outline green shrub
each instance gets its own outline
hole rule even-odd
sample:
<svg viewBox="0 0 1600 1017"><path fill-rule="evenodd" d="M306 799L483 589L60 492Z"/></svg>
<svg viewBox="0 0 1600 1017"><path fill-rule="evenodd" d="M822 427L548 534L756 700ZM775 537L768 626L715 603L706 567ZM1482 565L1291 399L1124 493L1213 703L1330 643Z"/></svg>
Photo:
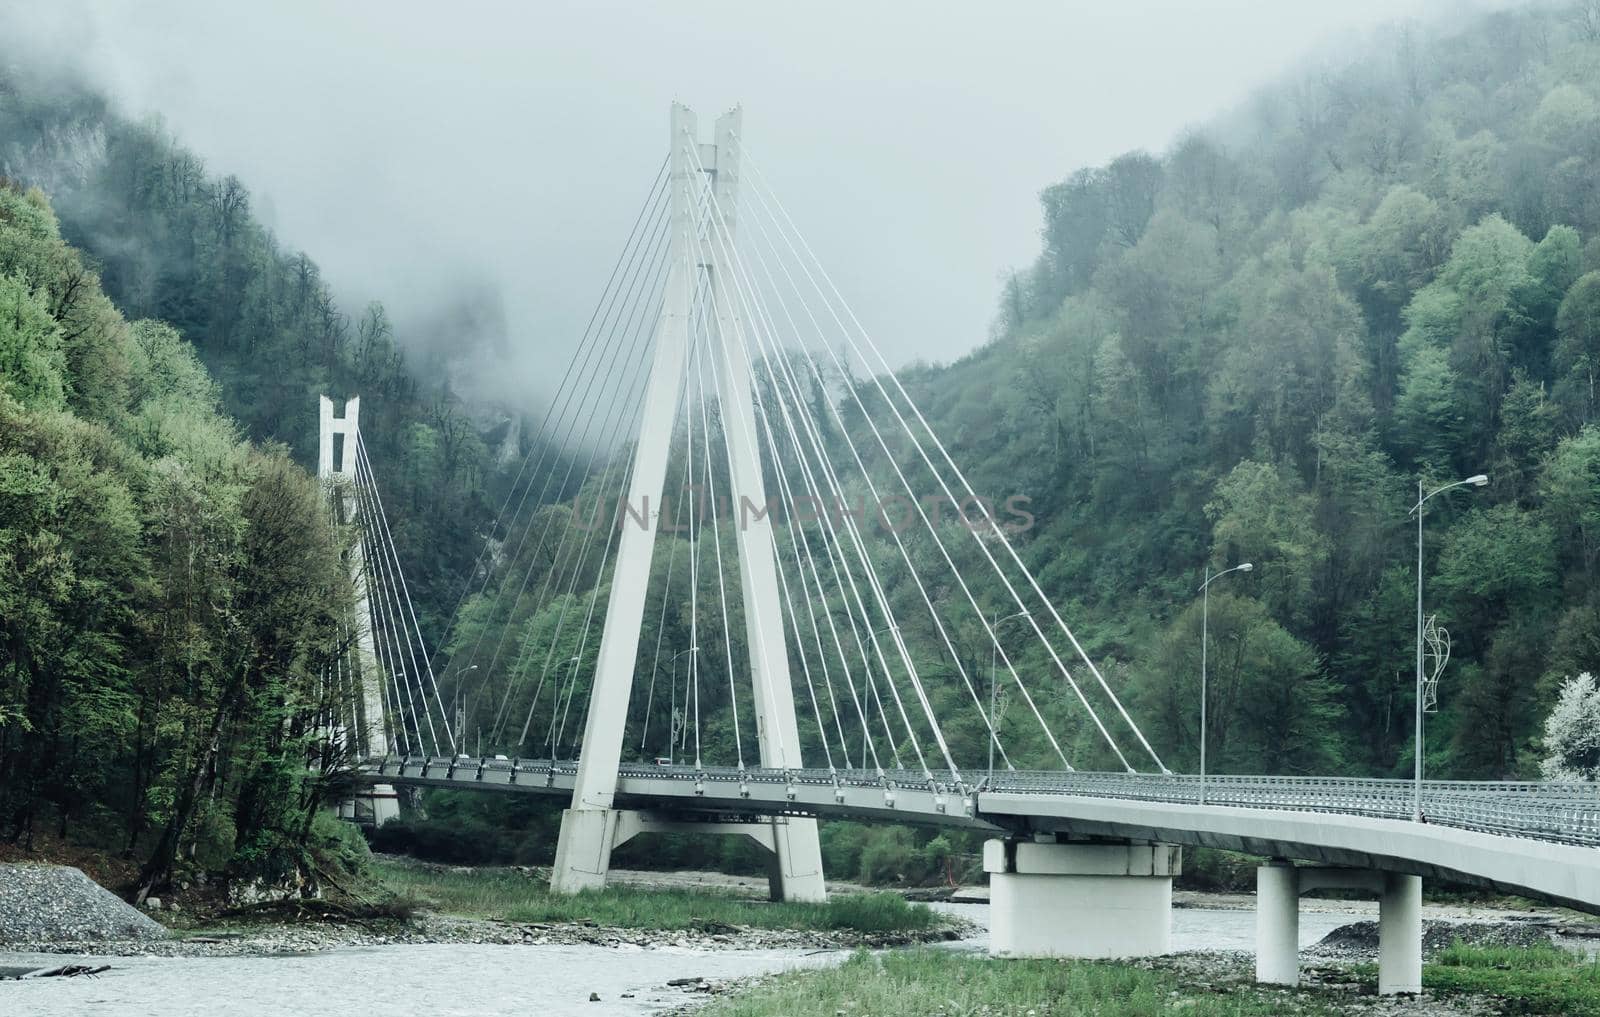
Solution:
<svg viewBox="0 0 1600 1017"><path fill-rule="evenodd" d="M879 892L878 893L841 895L832 898L826 905L825 927L835 929L850 929L866 932L890 932L927 929L937 922L937 914L925 906L911 904L897 893Z"/></svg>
<svg viewBox="0 0 1600 1017"><path fill-rule="evenodd" d="M236 848L236 828L231 815L221 808L213 806L205 810L194 823L194 862L205 872L217 872L222 870L233 856Z"/></svg>
<svg viewBox="0 0 1600 1017"><path fill-rule="evenodd" d="M1424 988L1437 993L1498 997L1505 1002L1503 1013L1568 1017L1600 1017L1600 961L1588 960L1548 943L1530 947L1467 946L1458 941L1439 954L1424 970Z"/></svg>
<svg viewBox="0 0 1600 1017"><path fill-rule="evenodd" d="M1234 852L1204 847L1189 847L1184 849L1182 872L1177 882L1182 889L1216 892L1250 892L1255 887L1255 870L1263 862L1258 857Z"/></svg>
<svg viewBox="0 0 1600 1017"><path fill-rule="evenodd" d="M340 874L356 877L366 874L372 860L371 852L360 828L355 824L341 820L330 811L322 810L314 817L308 846L317 865L324 870L331 870L337 879Z"/></svg>

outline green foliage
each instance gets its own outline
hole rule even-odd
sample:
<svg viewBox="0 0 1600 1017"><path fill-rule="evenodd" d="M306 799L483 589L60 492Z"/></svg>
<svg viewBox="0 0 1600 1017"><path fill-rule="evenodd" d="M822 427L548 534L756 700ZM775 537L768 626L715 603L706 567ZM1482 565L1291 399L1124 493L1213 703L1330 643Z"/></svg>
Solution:
<svg viewBox="0 0 1600 1017"><path fill-rule="evenodd" d="M1435 776L1535 776L1539 734L1560 676L1600 669L1600 612L1595 596L1600 465L1592 432L1600 361L1600 207L1580 168L1597 157L1600 41L1561 5L1515 9L1266 91L1235 121L1189 134L1148 171L1129 175L1129 163L1079 171L1043 193L1043 253L1007 285L992 343L946 368L917 367L902 376L937 431L956 440L977 487L1031 494L1038 520L1020 548L1108 675L1125 675L1138 720L1172 767L1198 762L1199 613L1193 595L1204 569L1253 560L1257 569L1212 589L1211 756L1218 770L1253 772L1330 768L1389 775L1409 765L1416 529L1408 514L1418 478L1437 484L1485 471L1492 486L1431 501L1425 518L1424 607L1451 630L1454 647L1426 751ZM1155 191L1150 216L1121 217L1137 184ZM1002 423L979 435L974 394L1003 409ZM1536 35L1549 43L1535 52L1511 40ZM963 749L969 760L982 748L982 732Z"/></svg>
<svg viewBox="0 0 1600 1017"><path fill-rule="evenodd" d="M1339 732L1344 711L1314 651L1274 621L1260 602L1212 590L1209 607L1207 676L1208 696L1208 762L1212 772L1307 773L1339 773L1343 755ZM1199 754L1198 710L1200 674L1199 652L1202 605L1194 604L1175 620L1146 669L1136 672L1134 694L1151 735L1176 755L1180 766L1197 767Z"/></svg>
<svg viewBox="0 0 1600 1017"><path fill-rule="evenodd" d="M64 403L65 363L58 326L43 303L20 278L0 276L0 389L28 408L58 408Z"/></svg>
<svg viewBox="0 0 1600 1017"><path fill-rule="evenodd" d="M1553 945L1512 948L1469 946L1457 942L1441 953L1423 969L1423 988L1441 995L1492 996L1503 1002L1505 1013L1523 1015L1560 1015L1564 1017L1595 1017L1600 1014L1600 961L1588 960Z"/></svg>
<svg viewBox="0 0 1600 1017"><path fill-rule="evenodd" d="M194 863L214 871L277 875L302 867L319 791L306 770L309 720L317 712L322 666L338 640L348 584L318 486L278 448L259 449L240 442L234 424L218 413L216 391L190 346L166 325L146 321L129 328L101 291L98 279L63 240L42 197L0 186L0 264L13 274L0 274L0 831L30 844L41 820L145 859L144 886L166 879L183 846Z"/></svg>
<svg viewBox="0 0 1600 1017"><path fill-rule="evenodd" d="M927 1014L1021 1016L1031 1013L1094 1014L1104 1017L1145 1017L1152 1014L1176 1012L1202 1017L1274 1017L1287 1014L1329 1017L1338 1011L1310 995L1251 989L1220 994L1211 987L1187 985L1174 974L1140 969L1131 965L1079 961L996 959L923 948L877 954L857 953L840 966L787 973L751 989L717 999L703 1011L710 1017L835 1017L839 1014L870 1014L876 1017L923 1017Z"/></svg>
<svg viewBox="0 0 1600 1017"><path fill-rule="evenodd" d="M769 903L717 892L611 887L570 896L551 893L544 878L514 870L442 870L432 867L382 862L373 864L374 875L391 891L441 910L521 922L592 922L607 927L688 930L733 925L775 929L850 930L865 933L903 933L937 928L942 920L936 912L893 893L833 895L825 904Z"/></svg>
<svg viewBox="0 0 1600 1017"><path fill-rule="evenodd" d="M251 193L237 177L216 175L153 120L130 121L117 114L104 97L63 75L37 76L26 67L0 60L0 163L19 178L51 181L53 210L37 192L4 203L0 223L42 239L63 232L93 259L94 271L56 245L0 250L0 278L24 284L60 323L59 349L73 375L65 397L79 414L107 422L144 403L137 436L153 459L165 454L159 446L191 431L184 406L220 407L251 440L283 443L303 466L316 460L316 395L364 395L362 429L374 461L382 464L385 499L425 631L439 632L468 581L507 478L498 477L484 441L445 384L442 363L408 363L385 310L376 302L357 312L341 308L315 260L284 247L254 215ZM5 385L12 342L0 324L0 387ZM97 153L67 170L54 161L66 150ZM163 322L134 325L135 343L126 342L120 308L130 318ZM0 290L0 306L11 307L12 297ZM171 396L153 399L148 384Z"/></svg>
<svg viewBox="0 0 1600 1017"><path fill-rule="evenodd" d="M1257 868L1262 862L1261 858L1223 850L1204 847L1185 847L1183 853L1183 867L1177 882L1179 888L1224 893L1254 892Z"/></svg>
<svg viewBox="0 0 1600 1017"><path fill-rule="evenodd" d="M1559 383L1569 400L1580 407L1581 419L1586 422L1594 418L1596 407L1596 379L1600 372L1600 271L1592 271L1577 280L1561 301L1556 320L1556 330L1559 338L1555 348L1556 364L1562 375Z"/></svg>
<svg viewBox="0 0 1600 1017"><path fill-rule="evenodd" d="M351 877L361 877L367 874L372 863L372 853L359 828L353 824L339 819L329 810L318 810L311 826L308 847L323 871L329 871Z"/></svg>
<svg viewBox="0 0 1600 1017"><path fill-rule="evenodd" d="M559 828L559 807L527 796L493 796L437 790L427 795L426 819L410 812L374 831L372 845L378 852L408 854L436 862L461 865L497 864L535 865L553 862L555 836Z"/></svg>

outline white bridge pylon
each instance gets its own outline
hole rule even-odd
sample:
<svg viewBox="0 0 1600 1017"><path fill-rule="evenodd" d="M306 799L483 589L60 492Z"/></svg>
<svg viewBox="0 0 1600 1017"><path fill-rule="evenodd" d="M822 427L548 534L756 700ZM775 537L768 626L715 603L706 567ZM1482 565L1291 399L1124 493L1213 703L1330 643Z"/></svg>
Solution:
<svg viewBox="0 0 1600 1017"><path fill-rule="evenodd" d="M379 670L373 627L365 622L371 616L372 592L368 583L369 566L363 542L357 541L350 547L348 567L354 592L353 661L354 665L353 744L359 759L395 751L384 701L384 679ZM326 394L319 398L319 447L318 478L338 505L340 522L356 521L360 515L357 474L360 397L351 397L345 402L343 416L335 416L333 401ZM377 827L398 816L398 797L392 785L374 785L366 796L340 803L338 807L342 819L368 818Z"/></svg>
<svg viewBox="0 0 1600 1017"><path fill-rule="evenodd" d="M627 505L649 507L649 525L622 527L597 660L571 807L564 812L551 887L569 894L604 885L612 849L637 830L637 819L614 808L623 741L643 625L646 595L664 496L673 425L683 398L696 293L705 294L716 344L715 387L723 413L732 503L767 504L758 445L745 326L733 297L734 269L728 262L739 179L741 112L737 107L717 119L710 145L699 142L696 116L688 107L675 103L671 109L669 256L668 275L635 448ZM803 767L777 576L771 517L758 514L735 528L761 766L778 770ZM772 849L774 894L786 900L817 901L825 897L816 819L779 816L756 838ZM729 240L727 245L699 243L701 175L710 176L712 229Z"/></svg>

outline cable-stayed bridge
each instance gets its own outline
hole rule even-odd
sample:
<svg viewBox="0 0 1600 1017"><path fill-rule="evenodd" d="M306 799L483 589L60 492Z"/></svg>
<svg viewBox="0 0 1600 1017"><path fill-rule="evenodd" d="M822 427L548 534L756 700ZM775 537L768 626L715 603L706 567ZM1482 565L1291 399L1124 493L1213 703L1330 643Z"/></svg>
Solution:
<svg viewBox="0 0 1600 1017"><path fill-rule="evenodd" d="M978 490L881 354L743 144L740 111L724 114L703 143L692 111L674 105L669 148L583 337L564 372L441 646L424 642L352 401L340 419L324 401L322 467L341 515L358 525L350 561L358 599L352 655L329 679L348 689L349 712L329 723L347 734L371 789L349 807L379 823L393 814L396 786L457 787L558 796L567 802L552 885L565 893L603 885L612 849L636 834L676 829L752 836L770 852L775 896L820 900L824 892L816 820L833 816L987 831L996 951L1125 956L1167 949L1171 884L1185 844L1235 848L1275 859L1260 871L1258 975L1267 981L1294 982L1298 895L1316 887L1367 888L1382 898L1380 987L1399 992L1420 987L1420 878L1463 880L1600 909L1600 793L1594 785L1378 781L1324 777L1194 777L1172 773L1046 592L1027 556L1029 516L1023 492Z"/></svg>

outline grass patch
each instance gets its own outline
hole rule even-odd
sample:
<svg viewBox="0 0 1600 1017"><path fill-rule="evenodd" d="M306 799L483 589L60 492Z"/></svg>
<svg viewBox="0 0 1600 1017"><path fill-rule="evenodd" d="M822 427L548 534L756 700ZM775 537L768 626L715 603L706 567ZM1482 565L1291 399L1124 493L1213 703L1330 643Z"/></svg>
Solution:
<svg viewBox="0 0 1600 1017"><path fill-rule="evenodd" d="M1440 994L1467 994L1498 997L1504 1013L1530 1015L1561 1015L1565 1017L1600 1017L1600 963L1550 945L1522 948L1467 946L1459 942L1444 950L1424 969L1424 988Z"/></svg>
<svg viewBox="0 0 1600 1017"><path fill-rule="evenodd" d="M1095 1014L1099 1017L1149 1017L1156 1014L1180 1013L1193 1017L1331 1017L1338 1012L1310 996L1263 993L1247 988L1225 993L1189 990L1174 975L1120 964L1082 961L1000 960L925 948L874 955L860 952L836 968L792 972L770 980L750 990L717 1000L703 1011L705 1017L861 1017L925 1017L935 1013L950 1017Z"/></svg>
<svg viewBox="0 0 1600 1017"><path fill-rule="evenodd" d="M527 923L589 922L608 927L671 930L706 930L721 926L748 926L756 928L819 931L849 931L890 934L927 931L943 925L943 918L931 909L888 893L837 896L822 904L771 903L710 891L664 890L618 887L570 896L552 895L543 881L512 870L452 872L375 861L372 867L375 876L395 895L444 912Z"/></svg>

